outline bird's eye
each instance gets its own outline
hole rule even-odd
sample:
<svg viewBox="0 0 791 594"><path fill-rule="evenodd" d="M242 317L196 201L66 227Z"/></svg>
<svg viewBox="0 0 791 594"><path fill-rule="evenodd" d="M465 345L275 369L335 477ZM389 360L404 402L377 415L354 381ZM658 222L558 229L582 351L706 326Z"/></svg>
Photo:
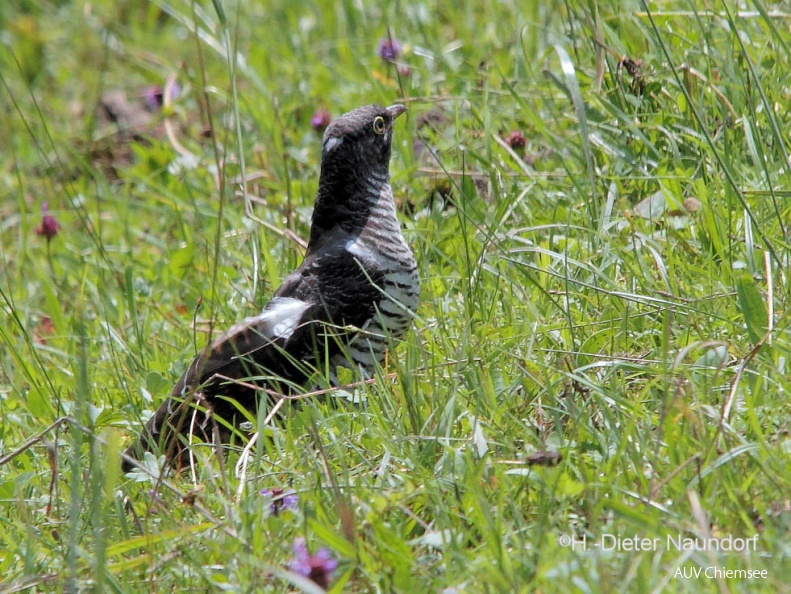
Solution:
<svg viewBox="0 0 791 594"><path fill-rule="evenodd" d="M385 121L383 117L377 116L373 122L373 129L376 134L381 135L385 133L386 127Z"/></svg>

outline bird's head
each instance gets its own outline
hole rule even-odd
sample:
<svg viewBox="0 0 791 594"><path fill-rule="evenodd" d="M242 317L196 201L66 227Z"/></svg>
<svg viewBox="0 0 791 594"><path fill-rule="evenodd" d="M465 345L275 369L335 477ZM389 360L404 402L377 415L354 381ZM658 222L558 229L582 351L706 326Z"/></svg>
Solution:
<svg viewBox="0 0 791 594"><path fill-rule="evenodd" d="M322 157L322 175L328 169L346 169L347 167L359 172L367 167L388 167L389 162L394 120L407 110L405 106L398 104L387 107L371 104L351 111L334 120L327 128L323 136Z"/></svg>
<svg viewBox="0 0 791 594"><path fill-rule="evenodd" d="M324 134L319 185L313 214L308 251L315 249L330 236L325 232L339 226L349 232L363 228L371 212L371 208L376 201L391 194L389 187L389 166L394 119L406 111L406 107L398 104L386 108L376 105L368 105L349 112L339 117L328 126Z"/></svg>

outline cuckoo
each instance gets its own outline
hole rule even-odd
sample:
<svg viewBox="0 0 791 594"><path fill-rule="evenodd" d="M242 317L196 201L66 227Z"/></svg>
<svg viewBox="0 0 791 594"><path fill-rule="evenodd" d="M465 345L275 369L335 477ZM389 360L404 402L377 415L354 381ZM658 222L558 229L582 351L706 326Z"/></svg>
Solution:
<svg viewBox="0 0 791 594"><path fill-rule="evenodd" d="M241 417L240 407L255 414L261 403L272 402L272 394L285 396L310 386L315 373L325 372L329 378L340 365L369 378L384 359L388 347L404 337L418 303L419 284L416 260L402 233L391 188L389 170L394 120L407 109L398 103L387 108L371 104L341 115L326 128L323 138L319 184L312 216L308 245L301 265L286 278L259 314L242 320L210 343L188 367L167 398L146 423L137 442L128 448L122 467L129 471L146 450L162 452L170 463L184 463L190 441L227 441Z"/></svg>

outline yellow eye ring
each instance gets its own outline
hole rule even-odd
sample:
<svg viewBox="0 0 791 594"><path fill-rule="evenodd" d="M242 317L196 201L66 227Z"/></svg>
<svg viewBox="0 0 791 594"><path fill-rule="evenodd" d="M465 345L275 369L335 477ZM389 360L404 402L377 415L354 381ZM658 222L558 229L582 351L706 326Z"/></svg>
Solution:
<svg viewBox="0 0 791 594"><path fill-rule="evenodd" d="M373 130L376 134L380 135L384 134L386 130L386 126L384 118L381 116L377 116L373 121Z"/></svg>

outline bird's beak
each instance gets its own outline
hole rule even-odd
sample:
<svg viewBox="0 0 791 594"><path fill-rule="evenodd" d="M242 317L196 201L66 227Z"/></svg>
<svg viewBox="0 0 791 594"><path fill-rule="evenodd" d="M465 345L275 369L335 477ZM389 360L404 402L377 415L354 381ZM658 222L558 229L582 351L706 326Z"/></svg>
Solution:
<svg viewBox="0 0 791 594"><path fill-rule="evenodd" d="M400 115L407 111L407 107L402 104L395 104L386 108L388 112L393 120L397 118Z"/></svg>

